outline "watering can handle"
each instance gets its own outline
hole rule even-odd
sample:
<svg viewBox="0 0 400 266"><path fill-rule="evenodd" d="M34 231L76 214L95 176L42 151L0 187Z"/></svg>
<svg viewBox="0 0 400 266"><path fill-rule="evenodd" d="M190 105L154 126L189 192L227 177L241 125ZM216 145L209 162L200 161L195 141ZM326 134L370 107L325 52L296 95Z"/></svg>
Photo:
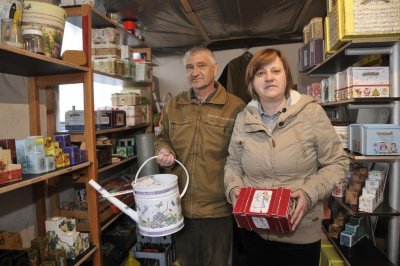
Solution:
<svg viewBox="0 0 400 266"><path fill-rule="evenodd" d="M182 198L186 192L189 184L189 175L187 170L183 164L179 161L175 159L175 160L183 169L184 170L187 177L186 183L184 188L181 194L180 193L180 198ZM135 181L134 182L136 183L138 176L140 172L147 162L158 157L159 156L154 156L149 158L148 158L140 167L137 172L135 177Z"/></svg>

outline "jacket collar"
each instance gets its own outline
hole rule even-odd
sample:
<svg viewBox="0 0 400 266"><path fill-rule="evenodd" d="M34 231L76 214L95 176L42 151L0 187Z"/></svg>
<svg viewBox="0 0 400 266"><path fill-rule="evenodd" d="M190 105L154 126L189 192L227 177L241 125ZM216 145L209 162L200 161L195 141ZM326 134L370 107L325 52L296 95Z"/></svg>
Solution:
<svg viewBox="0 0 400 266"><path fill-rule="evenodd" d="M290 93L290 99L291 97L290 105L286 112L282 113L279 117L277 123L284 121L289 118L294 116L301 111L304 107L313 102L315 102L314 98L310 96L301 94L297 91L291 90ZM258 102L255 100L251 100L248 104L246 108L244 120L246 125L253 125L257 128L252 129L254 130L259 129L261 118L258 109Z"/></svg>
<svg viewBox="0 0 400 266"><path fill-rule="evenodd" d="M215 81L215 85L216 89L217 90L212 98L208 101L206 102L209 103L219 105L224 105L226 101L227 95L227 93L225 89L222 85ZM192 89L189 90L181 94L181 96L178 100L178 104L189 104L193 103L192 99L191 98L191 91Z"/></svg>

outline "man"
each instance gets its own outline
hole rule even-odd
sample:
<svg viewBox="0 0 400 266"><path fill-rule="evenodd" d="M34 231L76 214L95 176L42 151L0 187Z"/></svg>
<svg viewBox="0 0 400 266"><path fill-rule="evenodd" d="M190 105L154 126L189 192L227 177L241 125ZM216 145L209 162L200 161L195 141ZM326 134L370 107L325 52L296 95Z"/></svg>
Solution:
<svg viewBox="0 0 400 266"><path fill-rule="evenodd" d="M176 244L177 258L182 266L223 266L228 264L232 238L232 209L224 197L224 167L228 154L228 147L236 115L246 106L242 100L226 91L215 79L218 65L212 52L204 47L194 47L185 54L184 61L187 79L191 87L188 91L180 93L165 104L160 122L160 131L156 137L155 146L158 164L171 170L175 174L179 176L179 182L181 189L186 181L186 177L181 167L173 165L176 159L183 163L187 169L190 177L188 189L181 201L182 209L185 220L185 227L176 234Z"/></svg>

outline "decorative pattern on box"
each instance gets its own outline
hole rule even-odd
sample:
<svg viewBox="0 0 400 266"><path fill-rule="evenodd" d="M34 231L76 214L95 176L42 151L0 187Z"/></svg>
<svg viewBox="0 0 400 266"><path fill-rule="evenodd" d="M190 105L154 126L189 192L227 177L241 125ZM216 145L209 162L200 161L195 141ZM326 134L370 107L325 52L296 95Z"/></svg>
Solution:
<svg viewBox="0 0 400 266"><path fill-rule="evenodd" d="M339 81L337 89L338 100L344 100L354 98L363 98L386 97L390 97L389 78L389 67L349 67L339 75Z"/></svg>
<svg viewBox="0 0 400 266"><path fill-rule="evenodd" d="M104 44L108 43L113 44L119 44L120 38L120 36L119 31L114 28L103 28L99 29L92 29L92 43L95 44Z"/></svg>
<svg viewBox="0 0 400 266"><path fill-rule="evenodd" d="M113 58L109 58L107 59L94 59L93 62L93 69L102 72L107 73L113 75L118 75L123 76L124 74L124 64L121 60Z"/></svg>
<svg viewBox="0 0 400 266"><path fill-rule="evenodd" d="M92 44L92 60L105 58L112 59L120 59L121 57L121 53L120 46L116 44L106 43L103 43L99 44Z"/></svg>
<svg viewBox="0 0 400 266"><path fill-rule="evenodd" d="M393 124L351 124L349 127L349 144L348 142L349 150L351 151L360 153L364 155L400 155L399 147L400 137L400 126Z"/></svg>
<svg viewBox="0 0 400 266"><path fill-rule="evenodd" d="M14 164L12 163L11 150L6 150L0 149L0 184L2 184L17 181L22 179L22 171L21 164Z"/></svg>
<svg viewBox="0 0 400 266"><path fill-rule="evenodd" d="M129 92L127 93L116 93L112 94L111 98L113 107L114 106L126 106L124 105L133 106L140 105L141 103L141 95L136 93Z"/></svg>
<svg viewBox="0 0 400 266"><path fill-rule="evenodd" d="M347 0L338 0L332 10L328 14L325 21L325 39L327 44L326 49L327 52L333 52L345 42L354 39L373 39L389 37L396 37L400 36L400 0L382 1Z"/></svg>
<svg viewBox="0 0 400 266"><path fill-rule="evenodd" d="M89 248L89 235L86 233L81 233L76 231L75 220L73 219L68 219L65 217L53 217L46 220L45 224L46 226L46 234L49 239L49 250L53 251L59 249L65 251L67 259L73 259L84 251Z"/></svg>
<svg viewBox="0 0 400 266"><path fill-rule="evenodd" d="M291 213L294 209L294 204L290 200L290 189L280 188L261 189L248 187L241 189L237 202L234 208L233 213L237 223L240 228L245 228L249 230L260 229L283 233L292 232L292 228L290 222Z"/></svg>
<svg viewBox="0 0 400 266"><path fill-rule="evenodd" d="M303 31L303 42L306 43L310 41L312 39L323 39L324 35L323 34L323 18L321 17L313 17L308 24L304 26Z"/></svg>

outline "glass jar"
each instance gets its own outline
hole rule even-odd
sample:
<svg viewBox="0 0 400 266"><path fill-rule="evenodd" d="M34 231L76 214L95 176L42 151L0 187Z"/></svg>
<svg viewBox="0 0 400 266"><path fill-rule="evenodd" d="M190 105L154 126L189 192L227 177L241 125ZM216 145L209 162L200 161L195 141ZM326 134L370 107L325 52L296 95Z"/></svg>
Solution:
<svg viewBox="0 0 400 266"><path fill-rule="evenodd" d="M15 47L22 48L23 48L21 30L21 25L19 21L8 18L5 18L1 20L1 42Z"/></svg>
<svg viewBox="0 0 400 266"><path fill-rule="evenodd" d="M41 30L33 29L25 29L27 30L23 30L22 34L23 34L24 45L24 49L28 50L35 53L44 54L44 41L43 34Z"/></svg>

